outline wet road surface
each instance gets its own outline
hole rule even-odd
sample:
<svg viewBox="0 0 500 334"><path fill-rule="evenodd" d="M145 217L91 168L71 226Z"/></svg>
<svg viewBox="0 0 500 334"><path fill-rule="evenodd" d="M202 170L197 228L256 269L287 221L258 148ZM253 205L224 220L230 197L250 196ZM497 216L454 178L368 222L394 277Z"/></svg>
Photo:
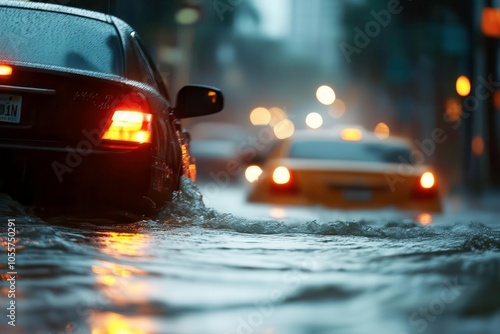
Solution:
<svg viewBox="0 0 500 334"><path fill-rule="evenodd" d="M4 196L0 200L0 239L2 243L0 270L2 277L0 333L185 333L216 334L257 333L267 334L374 333L497 333L500 326L500 214L486 211L452 211L436 216L421 215L390 210L346 212L316 208L291 208L246 204L242 187L221 189L216 193L200 186L204 199L192 184L185 182L183 191L157 220L145 220L129 224L75 219L64 217L45 221L25 213L24 209ZM9 221L15 228L15 256L8 257ZM12 313L11 301L16 302Z"/></svg>

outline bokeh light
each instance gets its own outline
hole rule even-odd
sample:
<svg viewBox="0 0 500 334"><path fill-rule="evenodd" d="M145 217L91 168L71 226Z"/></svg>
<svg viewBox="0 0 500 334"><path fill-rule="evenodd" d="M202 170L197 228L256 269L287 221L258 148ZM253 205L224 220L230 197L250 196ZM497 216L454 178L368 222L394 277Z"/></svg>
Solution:
<svg viewBox="0 0 500 334"><path fill-rule="evenodd" d="M500 110L500 90L497 90L493 95L493 100L495 109Z"/></svg>
<svg viewBox="0 0 500 334"><path fill-rule="evenodd" d="M277 219L281 219L286 218L286 213L285 209L277 207L272 207L274 208L271 208L269 213L272 218Z"/></svg>
<svg viewBox="0 0 500 334"><path fill-rule="evenodd" d="M245 171L245 178L246 178L248 182L252 183L258 180L263 171L262 170L259 166L255 165L250 165Z"/></svg>
<svg viewBox="0 0 500 334"><path fill-rule="evenodd" d="M287 183L291 180L291 176L289 171L287 167L281 166L275 169L273 173L273 181L277 184L282 185Z"/></svg>
<svg viewBox="0 0 500 334"><path fill-rule="evenodd" d="M182 8L176 13L175 18L176 22L182 25L189 25L193 24L199 20L200 16L200 15L199 11L195 8L189 7L184 7L186 8Z"/></svg>
<svg viewBox="0 0 500 334"><path fill-rule="evenodd" d="M334 91L330 86L324 85L318 88L316 92L316 96L319 102L325 105L329 105L333 104L336 98L336 95Z"/></svg>
<svg viewBox="0 0 500 334"><path fill-rule="evenodd" d="M417 216L417 222L425 226L430 224L433 222L433 218L431 214L427 213L422 213Z"/></svg>
<svg viewBox="0 0 500 334"><path fill-rule="evenodd" d="M390 135L390 130L387 124L381 122L377 124L374 130L375 134L378 138L382 140L388 138Z"/></svg>
<svg viewBox="0 0 500 334"><path fill-rule="evenodd" d="M330 116L331 116L334 118L340 118L344 115L346 110L346 106L344 102L340 99L337 98L330 107L329 112Z"/></svg>
<svg viewBox="0 0 500 334"><path fill-rule="evenodd" d="M425 172L421 177L420 182L421 186L425 189L429 189L435 186L435 179L434 175L430 172Z"/></svg>
<svg viewBox="0 0 500 334"><path fill-rule="evenodd" d="M340 135L343 140L346 141L360 141L363 137L363 133L360 129L354 128L347 128L342 130Z"/></svg>
<svg viewBox="0 0 500 334"><path fill-rule="evenodd" d="M479 156L483 155L484 151L484 141L482 137L478 135L479 136L475 136L472 141L472 151L474 155Z"/></svg>
<svg viewBox="0 0 500 334"><path fill-rule="evenodd" d="M320 128L323 124L323 118L319 113L313 112L308 114L305 121L307 126L311 128L312 129L316 129Z"/></svg>
<svg viewBox="0 0 500 334"><path fill-rule="evenodd" d="M274 108L270 108L269 110L271 117L271 121L270 119L269 125L273 126L284 120L288 118L286 112L282 109L278 107L272 107Z"/></svg>
<svg viewBox="0 0 500 334"><path fill-rule="evenodd" d="M271 119L271 114L269 110L265 108L261 107L256 107L250 114L250 120L253 125L258 126L263 125L267 125L270 123Z"/></svg>
<svg viewBox="0 0 500 334"><path fill-rule="evenodd" d="M450 98L446 100L446 105L445 116L447 121L456 122L458 122L462 116L462 106L458 98Z"/></svg>
<svg viewBox="0 0 500 334"><path fill-rule="evenodd" d="M273 127L273 131L277 139L285 139L290 137L294 134L295 130L295 128L294 124L291 120L287 119L284 119L278 123Z"/></svg>
<svg viewBox="0 0 500 334"><path fill-rule="evenodd" d="M466 76L463 75L459 77L456 82L456 90L459 95L463 97L464 97L470 94L471 90L471 84L469 78Z"/></svg>

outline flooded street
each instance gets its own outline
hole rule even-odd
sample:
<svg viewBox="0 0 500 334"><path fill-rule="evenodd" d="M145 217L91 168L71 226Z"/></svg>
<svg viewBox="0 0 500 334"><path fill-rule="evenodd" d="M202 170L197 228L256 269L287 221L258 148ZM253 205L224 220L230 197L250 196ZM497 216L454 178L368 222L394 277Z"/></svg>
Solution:
<svg viewBox="0 0 500 334"><path fill-rule="evenodd" d="M166 1L102 0L0 0L0 334L500 334L500 1L324 0L170 0Z"/></svg>
<svg viewBox="0 0 500 334"><path fill-rule="evenodd" d="M210 189L200 188L206 192L205 206L192 184L185 184L185 190L157 221L144 221L121 225L63 218L46 221L23 214L23 208L3 197L1 209L2 277L7 279L7 221L14 221L16 230L15 283L15 327L8 324L9 319L4 314L0 329L1 333L246 333L278 334L285 333L496 333L500 325L500 233L498 214L482 212L447 214L433 218L427 226L408 215L394 211L370 212L343 212L300 208L288 209L245 205L241 188L227 189L210 198ZM9 285L2 284L2 310L7 316Z"/></svg>

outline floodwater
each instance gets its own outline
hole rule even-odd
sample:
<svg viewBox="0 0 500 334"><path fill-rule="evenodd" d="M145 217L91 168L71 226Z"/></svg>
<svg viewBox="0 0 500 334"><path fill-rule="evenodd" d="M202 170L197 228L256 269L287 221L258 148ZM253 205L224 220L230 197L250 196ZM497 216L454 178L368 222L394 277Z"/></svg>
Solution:
<svg viewBox="0 0 500 334"><path fill-rule="evenodd" d="M45 221L25 213L22 207L3 196L0 200L0 238L2 245L0 272L3 279L1 288L0 333L88 333L137 334L141 333L208 334L236 334L409 333L500 333L500 214L479 211L448 213L439 216L415 215L393 211L347 212L313 208L281 208L245 204L242 188L212 190L200 188L206 195L203 201L197 188L185 181L183 190L157 220L140 221L129 224L73 219L66 217ZM15 256L8 257L9 221L15 228Z"/></svg>

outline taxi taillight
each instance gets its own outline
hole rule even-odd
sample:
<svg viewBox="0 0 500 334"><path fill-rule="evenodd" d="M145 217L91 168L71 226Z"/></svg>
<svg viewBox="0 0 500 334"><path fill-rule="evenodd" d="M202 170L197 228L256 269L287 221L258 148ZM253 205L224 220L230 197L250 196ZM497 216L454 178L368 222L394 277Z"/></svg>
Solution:
<svg viewBox="0 0 500 334"><path fill-rule="evenodd" d="M153 116L150 112L149 106L145 97L139 93L131 93L124 97L120 104L115 109L109 125L102 138L104 140L108 140L130 142L142 144L143 143L151 143L152 139L152 124Z"/></svg>
<svg viewBox="0 0 500 334"><path fill-rule="evenodd" d="M433 198L438 196L438 191L436 182L434 174L431 172L424 172L421 176L416 183L413 190L412 194L412 198L419 199L426 199Z"/></svg>
<svg viewBox="0 0 500 334"><path fill-rule="evenodd" d="M5 65L0 65L0 77L11 76L13 72L13 70L11 66Z"/></svg>
<svg viewBox="0 0 500 334"><path fill-rule="evenodd" d="M425 189L429 189L434 187L435 183L435 178L432 172L426 172L421 176L420 181L420 186Z"/></svg>
<svg viewBox="0 0 500 334"><path fill-rule="evenodd" d="M280 166L275 168L272 175L271 191L277 193L285 193L289 194L298 192L298 190L294 173L287 168L288 167Z"/></svg>

